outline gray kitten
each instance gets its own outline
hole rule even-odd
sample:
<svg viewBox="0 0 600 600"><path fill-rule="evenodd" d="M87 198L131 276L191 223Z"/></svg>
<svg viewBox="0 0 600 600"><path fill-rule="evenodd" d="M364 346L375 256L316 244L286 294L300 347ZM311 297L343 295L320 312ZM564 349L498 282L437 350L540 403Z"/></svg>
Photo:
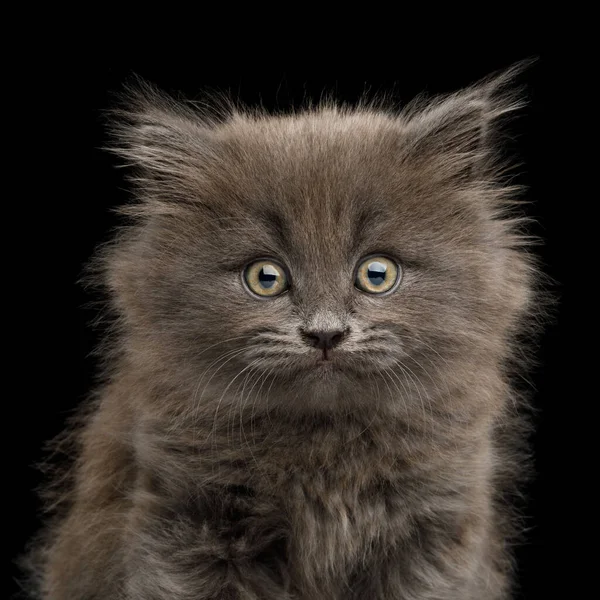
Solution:
<svg viewBox="0 0 600 600"><path fill-rule="evenodd" d="M510 498L523 461L524 419L518 415L524 401L509 380L523 366L521 338L531 330L537 272L514 208L518 190L507 185L495 135L502 118L521 104L510 90L514 69L461 92L427 102L418 100L399 112L365 104L353 109L328 103L290 115L275 116L237 109L222 117L210 116L141 85L114 117L115 150L132 168L137 201L123 210L131 220L100 253L97 264L114 316L103 387L62 441L77 457L71 470L56 479L52 504L55 516L35 545L30 564L38 597L52 600L354 600L498 600L510 597L512 541L516 532Z"/></svg>

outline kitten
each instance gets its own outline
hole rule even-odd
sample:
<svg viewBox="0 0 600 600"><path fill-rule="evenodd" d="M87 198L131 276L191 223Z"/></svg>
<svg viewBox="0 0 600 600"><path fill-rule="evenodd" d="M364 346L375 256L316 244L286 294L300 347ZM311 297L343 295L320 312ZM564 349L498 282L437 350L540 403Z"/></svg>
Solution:
<svg viewBox="0 0 600 600"><path fill-rule="evenodd" d="M524 402L509 380L522 363L520 338L531 329L537 274L514 206L517 190L506 184L498 151L498 123L521 104L510 89L515 69L458 93L428 102L416 101L398 113L366 104L353 109L329 103L294 114L274 116L240 109L220 116L204 114L142 85L114 115L115 150L132 169L137 201L123 210L131 220L100 253L98 263L114 317L104 385L66 439L73 443L74 467L57 482L56 517L35 544L32 561L38 597L53 600L233 600L498 600L510 597L513 514L506 500L519 476L525 428L518 409Z"/></svg>

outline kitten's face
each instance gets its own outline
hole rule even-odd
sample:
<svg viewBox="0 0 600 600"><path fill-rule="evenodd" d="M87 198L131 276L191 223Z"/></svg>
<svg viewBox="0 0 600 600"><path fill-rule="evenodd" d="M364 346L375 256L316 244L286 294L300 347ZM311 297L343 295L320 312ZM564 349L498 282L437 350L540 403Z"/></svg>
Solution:
<svg viewBox="0 0 600 600"><path fill-rule="evenodd" d="M404 398L403 411L413 402L440 402L450 380L463 377L462 365L486 352L491 357L524 298L504 227L492 218L492 207L481 183L470 180L473 165L466 152L476 156L465 137L478 131L478 125L458 122L455 131L406 120L370 113L343 115L325 111L296 117L256 120L239 117L211 129L172 122L155 130L140 127L135 157L150 156L150 166L141 185L148 202L147 218L115 260L112 278L133 328L158 366L166 367L183 388L193 389L193 402L234 397L258 410L267 405L293 411L377 406ZM169 160L155 163L162 144Z"/></svg>

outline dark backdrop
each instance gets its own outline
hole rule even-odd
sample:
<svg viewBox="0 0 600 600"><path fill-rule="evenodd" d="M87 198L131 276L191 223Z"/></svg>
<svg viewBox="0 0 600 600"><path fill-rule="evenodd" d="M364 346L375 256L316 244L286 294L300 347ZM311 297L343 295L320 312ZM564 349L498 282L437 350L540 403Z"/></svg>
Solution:
<svg viewBox="0 0 600 600"><path fill-rule="evenodd" d="M39 505L32 490L42 480L32 465L42 457L42 443L60 431L66 418L91 389L96 361L90 354L98 339L89 324L95 312L85 306L91 299L76 282L87 259L117 222L111 209L126 198L125 184L113 158L100 149L106 140L101 112L111 105L113 95L133 72L170 91L180 91L192 98L205 89L229 90L246 103L285 107L309 97L319 98L324 88L340 99L352 102L364 92L392 91L403 101L424 90L431 93L452 91L525 57L539 58L522 78L529 103L512 127L514 152L524 165L516 171L518 181L529 187L530 214L536 218L531 231L545 240L539 251L546 271L554 280L560 306L554 322L547 327L538 353L540 364L531 377L534 404L538 411L532 445L535 455L536 477L527 489L529 538L517 553L522 598L541 598L549 582L560 597L580 597L580 593L561 594L573 573L567 566L570 558L575 562L584 550L571 541L571 532L585 527L582 514L565 514L565 501L575 476L567 464L574 445L565 440L572 416L562 411L573 353L567 342L574 310L569 284L575 223L565 209L564 174L556 138L564 125L555 119L555 111L571 84L569 71L553 46L539 42L529 29L515 29L477 41L476 50L449 43L428 51L377 41L366 48L357 43L346 49L332 47L314 54L287 52L280 43L262 48L251 43L228 56L206 49L162 52L156 44L151 53L121 54L105 51L110 44L77 42L63 49L59 31L51 43L39 44L37 59L24 65L12 90L17 110L4 115L7 127L18 119L18 137L7 178L15 184L6 201L18 209L16 219L4 222L6 235L17 240L11 244L7 262L16 267L15 288L16 312L4 317L19 329L8 379L16 384L4 400L10 403L12 415L4 425L9 440L10 508L6 533L10 560L19 553L38 526ZM15 569L7 583L11 591L15 589Z"/></svg>

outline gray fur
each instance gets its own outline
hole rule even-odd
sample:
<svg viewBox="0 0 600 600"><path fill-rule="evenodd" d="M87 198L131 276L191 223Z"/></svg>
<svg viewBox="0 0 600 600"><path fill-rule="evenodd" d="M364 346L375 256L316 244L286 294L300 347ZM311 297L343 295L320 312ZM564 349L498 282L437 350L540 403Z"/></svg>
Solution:
<svg viewBox="0 0 600 600"><path fill-rule="evenodd" d="M330 102L292 115L273 116L235 108L212 117L142 85L114 115L115 150L132 169L136 201L124 209L131 221L98 256L94 270L109 294L113 323L106 349L106 381L61 443L76 456L73 466L54 486L52 510L57 514L35 543L29 562L38 597L50 600L352 600L499 600L509 598L511 585L511 543L516 533L510 502L523 460L523 399L511 386L511 375L524 367L521 338L532 331L537 276L515 208L519 191L506 184L498 151L498 123L521 103L509 89L512 70L459 93L431 101L419 100L398 113L371 105L345 109ZM361 257L378 251L399 258L404 278L395 293L381 297L365 295L353 286L353 271ZM253 298L242 286L240 270L250 259L274 256L290 269L291 291L266 301ZM318 350L306 344L299 330L331 328L349 332L333 354L332 369L315 369Z"/></svg>

